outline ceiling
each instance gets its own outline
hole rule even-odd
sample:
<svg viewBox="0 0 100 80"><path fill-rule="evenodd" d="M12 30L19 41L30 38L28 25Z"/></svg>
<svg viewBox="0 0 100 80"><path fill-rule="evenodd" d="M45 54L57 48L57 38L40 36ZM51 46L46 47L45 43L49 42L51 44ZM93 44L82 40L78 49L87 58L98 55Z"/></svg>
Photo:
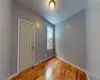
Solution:
<svg viewBox="0 0 100 80"><path fill-rule="evenodd" d="M50 0L16 0L19 1L23 4L29 8L30 8L41 16L45 19L51 23L55 25L59 23L68 18L74 14L80 11L85 8L85 0L55 0L56 2L56 7L53 11L49 9L49 5L48 5Z"/></svg>

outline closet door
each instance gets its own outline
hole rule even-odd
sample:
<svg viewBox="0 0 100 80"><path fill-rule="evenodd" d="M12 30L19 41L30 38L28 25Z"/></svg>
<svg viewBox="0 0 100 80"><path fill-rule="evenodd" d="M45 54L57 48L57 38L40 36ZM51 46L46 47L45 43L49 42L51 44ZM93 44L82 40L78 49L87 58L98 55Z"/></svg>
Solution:
<svg viewBox="0 0 100 80"><path fill-rule="evenodd" d="M23 21L20 20L19 36L19 67L20 69L19 70L20 72L34 65L34 25L27 22Z"/></svg>

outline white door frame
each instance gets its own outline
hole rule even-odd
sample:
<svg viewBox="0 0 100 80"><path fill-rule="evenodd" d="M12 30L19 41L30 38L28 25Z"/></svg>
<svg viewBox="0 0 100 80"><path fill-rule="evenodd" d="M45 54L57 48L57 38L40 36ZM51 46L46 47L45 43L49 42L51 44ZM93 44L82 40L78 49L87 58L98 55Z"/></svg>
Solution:
<svg viewBox="0 0 100 80"><path fill-rule="evenodd" d="M20 57L19 59L20 54L19 56L20 53L19 52L19 45L20 33L20 22L22 21L26 23L30 24L34 26L34 64L35 64L35 24L31 22L29 22L25 20L18 18L18 46L17 59L17 73L21 72L19 70L20 60L19 62ZM33 65L33 66L34 66L34 65Z"/></svg>

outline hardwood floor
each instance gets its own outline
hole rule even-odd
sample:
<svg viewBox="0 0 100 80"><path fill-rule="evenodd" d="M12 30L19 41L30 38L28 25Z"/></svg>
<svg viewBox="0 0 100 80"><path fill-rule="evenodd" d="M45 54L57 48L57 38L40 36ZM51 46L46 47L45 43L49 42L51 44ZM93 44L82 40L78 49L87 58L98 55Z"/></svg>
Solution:
<svg viewBox="0 0 100 80"><path fill-rule="evenodd" d="M35 66L36 67L32 67L22 72L10 80L87 80L87 75L85 73L78 69L70 65L55 57L53 57L40 64Z"/></svg>

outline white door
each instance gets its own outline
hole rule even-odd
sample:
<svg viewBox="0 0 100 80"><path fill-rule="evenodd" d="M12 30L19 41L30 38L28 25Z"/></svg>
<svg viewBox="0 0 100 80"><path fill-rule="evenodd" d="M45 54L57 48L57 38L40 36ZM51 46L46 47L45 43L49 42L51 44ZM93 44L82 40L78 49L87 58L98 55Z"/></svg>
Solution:
<svg viewBox="0 0 100 80"><path fill-rule="evenodd" d="M34 64L34 27L35 29L34 25L27 22L23 21L20 20L19 33L19 72L20 72L28 68L33 66Z"/></svg>

